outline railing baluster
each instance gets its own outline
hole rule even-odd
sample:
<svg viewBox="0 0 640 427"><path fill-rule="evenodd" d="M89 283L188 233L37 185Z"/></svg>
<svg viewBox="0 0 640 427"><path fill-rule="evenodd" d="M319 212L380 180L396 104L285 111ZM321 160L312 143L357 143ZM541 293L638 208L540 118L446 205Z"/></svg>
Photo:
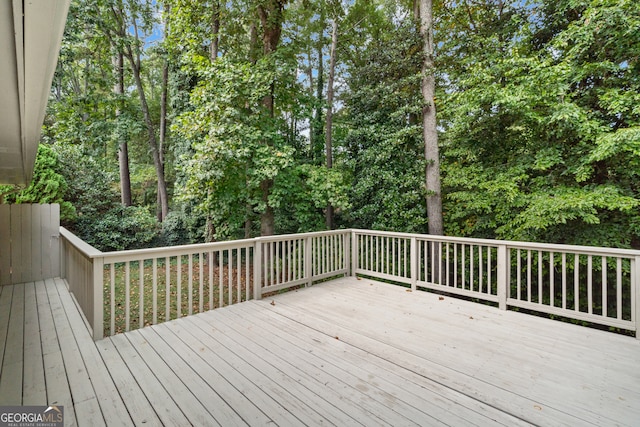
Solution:
<svg viewBox="0 0 640 427"><path fill-rule="evenodd" d="M482 293L483 289L483 277L484 273L483 268L483 259L482 255L483 251L482 246L478 246L478 261L479 281L479 285L478 292Z"/></svg>
<svg viewBox="0 0 640 427"><path fill-rule="evenodd" d="M521 284L522 269L521 262L521 249L518 249L517 252L517 298L518 300L522 300Z"/></svg>
<svg viewBox="0 0 640 427"><path fill-rule="evenodd" d="M250 287L250 249L249 247L245 247L245 300L251 300Z"/></svg>
<svg viewBox="0 0 640 427"><path fill-rule="evenodd" d="M580 310L579 299L579 255L575 253L574 260L574 310L579 312Z"/></svg>
<svg viewBox="0 0 640 427"><path fill-rule="evenodd" d="M153 310L152 324L157 324L158 316L158 299L157 301L158 293L158 277L157 270L158 266L156 257L154 257L152 263L152 284L153 300L152 304Z"/></svg>
<svg viewBox="0 0 640 427"><path fill-rule="evenodd" d="M555 280L554 273L555 267L554 256L554 252L550 252L549 270L550 284L550 306L553 307L555 306Z"/></svg>
<svg viewBox="0 0 640 427"><path fill-rule="evenodd" d="M458 288L457 284L458 282L458 261L457 252L458 244L454 242L454 288Z"/></svg>
<svg viewBox="0 0 640 427"><path fill-rule="evenodd" d="M113 262L110 265L110 335L115 335L115 305L116 307L115 300L116 296L115 295L115 266Z"/></svg>
<svg viewBox="0 0 640 427"><path fill-rule="evenodd" d="M538 302L539 304L543 304L543 259L542 251L538 251Z"/></svg>
<svg viewBox="0 0 640 427"><path fill-rule="evenodd" d="M430 262L431 266L431 283L435 283L435 241L430 241L431 247L431 258Z"/></svg>
<svg viewBox="0 0 640 427"><path fill-rule="evenodd" d="M622 258L618 257L616 264L616 305L617 319L622 320L623 316L622 305L622 296L623 292L622 279Z"/></svg>
<svg viewBox="0 0 640 427"><path fill-rule="evenodd" d="M491 265L492 253L492 249L489 245L487 248L487 294L491 294L492 285L492 281L491 274L492 276Z"/></svg>
<svg viewBox="0 0 640 427"><path fill-rule="evenodd" d="M208 309L210 310L214 309L214 296L213 291L214 279L213 274L214 276L214 254L211 250L208 254L208 260L209 282L209 302Z"/></svg>
<svg viewBox="0 0 640 427"><path fill-rule="evenodd" d="M199 312L204 312L204 276L203 253L199 251L198 255L199 277Z"/></svg>
<svg viewBox="0 0 640 427"><path fill-rule="evenodd" d="M232 305L233 303L233 249L229 249L228 252L228 305Z"/></svg>
<svg viewBox="0 0 640 427"><path fill-rule="evenodd" d="M527 301L530 302L532 301L532 254L531 250L528 250L527 253Z"/></svg>
<svg viewBox="0 0 640 427"><path fill-rule="evenodd" d="M466 262L465 249L466 245L462 243L461 247L462 251L461 252L461 258L462 258L461 262L462 274L461 285L461 289L466 289L466 276L465 272L466 268Z"/></svg>
<svg viewBox="0 0 640 427"><path fill-rule="evenodd" d="M176 293L177 300L176 304L177 318L182 317L182 297L181 293L182 289L182 255L178 255L177 258L177 295Z"/></svg>
<svg viewBox="0 0 640 427"><path fill-rule="evenodd" d="M562 308L566 310L567 294L567 273L566 254L564 251L562 254Z"/></svg>
<svg viewBox="0 0 640 427"><path fill-rule="evenodd" d="M380 236L378 236L375 240L376 243L375 248L376 255L375 266L374 270L377 272L380 272L380 245Z"/></svg>
<svg viewBox="0 0 640 427"><path fill-rule="evenodd" d="M130 262L126 262L125 265L125 323L125 330L128 332L130 329Z"/></svg>
<svg viewBox="0 0 640 427"><path fill-rule="evenodd" d="M450 255L449 257L450 249L450 245L448 241L446 244L446 285L450 287L449 277L450 279Z"/></svg>
<svg viewBox="0 0 640 427"><path fill-rule="evenodd" d="M189 315L193 315L193 254L190 253L188 256L188 306L189 304L188 311Z"/></svg>
<svg viewBox="0 0 640 427"><path fill-rule="evenodd" d="M474 245L469 245L469 260L470 264L469 271L470 275L469 282L469 289L470 291L474 291L474 276L475 271L474 264Z"/></svg>
<svg viewBox="0 0 640 427"><path fill-rule="evenodd" d="M218 281L219 299L218 304L219 308L224 306L224 292L223 269L225 268L224 263L224 250L220 250L218 257L218 270L219 274ZM228 264L227 267L228 269Z"/></svg>
<svg viewBox="0 0 640 427"><path fill-rule="evenodd" d="M170 282L171 284L170 277L170 257L165 257L165 321L170 321L170 305L171 301Z"/></svg>
<svg viewBox="0 0 640 427"><path fill-rule="evenodd" d="M139 327L143 327L145 325L144 316L144 271L143 260L138 260L139 270L139 319L138 323Z"/></svg>
<svg viewBox="0 0 640 427"><path fill-rule="evenodd" d="M274 273L274 255L276 242L273 242L268 245L269 247L269 269L267 273L270 278L270 284L273 285L277 283Z"/></svg>
<svg viewBox="0 0 640 427"><path fill-rule="evenodd" d="M236 260L236 275L237 297L237 303L242 302L242 297L241 292L242 294L241 275L241 249L239 248L235 250L237 255Z"/></svg>
<svg viewBox="0 0 640 427"><path fill-rule="evenodd" d="M588 313L591 314L593 313L593 277L592 272L593 274L592 267L592 256L589 254L587 264L587 285L588 307Z"/></svg>
<svg viewBox="0 0 640 427"><path fill-rule="evenodd" d="M443 262L442 258L443 252L443 242L437 242L437 261L438 281L437 285L442 285L443 283Z"/></svg>
<svg viewBox="0 0 640 427"><path fill-rule="evenodd" d="M602 316L607 317L608 294L607 283L607 257L603 256L601 257L602 265Z"/></svg>

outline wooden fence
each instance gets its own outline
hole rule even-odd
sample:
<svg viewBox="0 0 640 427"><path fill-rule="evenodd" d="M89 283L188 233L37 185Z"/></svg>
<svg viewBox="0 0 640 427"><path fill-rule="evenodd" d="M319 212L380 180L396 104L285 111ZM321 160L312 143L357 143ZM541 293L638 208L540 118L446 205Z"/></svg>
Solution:
<svg viewBox="0 0 640 427"><path fill-rule="evenodd" d="M0 204L0 285L22 283L60 276L60 260L59 237L60 209L59 204L18 204L12 205Z"/></svg>

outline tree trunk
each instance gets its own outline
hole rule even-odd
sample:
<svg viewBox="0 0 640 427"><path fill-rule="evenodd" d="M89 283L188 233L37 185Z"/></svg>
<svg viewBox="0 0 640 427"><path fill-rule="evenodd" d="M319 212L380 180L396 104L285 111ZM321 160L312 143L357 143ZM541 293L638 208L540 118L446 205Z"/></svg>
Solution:
<svg viewBox="0 0 640 427"><path fill-rule="evenodd" d="M259 5L257 9L263 30L263 52L266 57L275 52L280 40L282 29L284 6L287 0L267 0L264 5ZM269 205L268 200L273 184L273 179L265 179L260 184L261 196L266 208L261 215L261 236L273 235L275 230L274 212L273 207ZM274 94L275 86L273 82L270 87L269 94L264 97L262 102L271 117L274 117ZM273 145L272 141L264 141L268 145Z"/></svg>
<svg viewBox="0 0 640 427"><path fill-rule="evenodd" d="M330 55L330 64L327 88L327 103L326 126L326 134L325 138L326 150L326 165L328 169L331 169L333 164L332 159L332 127L334 84L336 58L336 54L338 31L338 20L334 18L332 26L332 41ZM329 202L326 209L326 227L330 230L334 228L334 209L330 202Z"/></svg>
<svg viewBox="0 0 640 427"><path fill-rule="evenodd" d="M220 3L216 0L213 5L212 28L212 39L210 47L210 57L211 63L217 59L219 51L219 42L220 20Z"/></svg>
<svg viewBox="0 0 640 427"><path fill-rule="evenodd" d="M122 132L118 132L118 155L121 193L121 203L125 206L132 206L132 201L130 174L128 150L128 143L126 137L123 137ZM119 51L114 58L115 71L117 78L114 87L114 92L117 97L123 96L124 90L124 79L123 56ZM115 114L117 122L121 113L120 106L122 100L118 100Z"/></svg>
<svg viewBox="0 0 640 427"><path fill-rule="evenodd" d="M418 7L420 23L420 31L423 41L423 51L424 57L422 69L423 123L423 134L425 146L426 174L426 197L429 234L443 235L442 201L441 192L438 139L435 101L435 86L434 65L432 0L417 0L419 3Z"/></svg>
<svg viewBox="0 0 640 427"><path fill-rule="evenodd" d="M130 63L135 81L148 134L148 141L151 152L158 181L158 191L161 214L160 222L166 218L169 209L168 204L168 200L167 187L164 176L164 170L160 155L157 139L155 133L155 128L152 121L141 78L140 67L136 60L129 46L126 55Z"/></svg>
<svg viewBox="0 0 640 427"><path fill-rule="evenodd" d="M316 102L317 104L312 129L313 134L314 132L314 144L312 151L313 160L321 164L322 148L324 144L323 138L322 125L323 108L322 104L324 84L324 70L323 47L322 37L320 35L317 46L318 64L318 75L316 91Z"/></svg>
<svg viewBox="0 0 640 427"><path fill-rule="evenodd" d="M211 25L212 39L210 47L210 60L212 63L217 59L219 50L219 41L220 19L220 6L218 2L214 2ZM211 209L208 207L207 212L206 221L205 242L214 242L216 232L211 213ZM208 199L210 199L211 193L210 187L208 190Z"/></svg>

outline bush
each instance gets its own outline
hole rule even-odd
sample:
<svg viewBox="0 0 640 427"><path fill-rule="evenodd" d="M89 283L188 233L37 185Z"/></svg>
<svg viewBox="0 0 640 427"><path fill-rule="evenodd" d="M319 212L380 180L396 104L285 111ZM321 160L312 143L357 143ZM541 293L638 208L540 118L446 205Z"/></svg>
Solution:
<svg viewBox="0 0 640 427"><path fill-rule="evenodd" d="M146 208L140 207L116 205L104 215L99 217L89 216L84 216L79 219L77 226L81 238L98 249L104 251L110 251L141 248L148 247L158 233L157 221Z"/></svg>

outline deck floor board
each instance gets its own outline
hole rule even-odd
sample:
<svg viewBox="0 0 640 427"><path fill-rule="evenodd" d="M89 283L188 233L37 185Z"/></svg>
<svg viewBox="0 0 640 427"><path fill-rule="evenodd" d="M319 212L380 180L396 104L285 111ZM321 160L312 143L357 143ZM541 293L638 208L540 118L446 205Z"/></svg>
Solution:
<svg viewBox="0 0 640 427"><path fill-rule="evenodd" d="M513 426L636 425L640 417L640 340L477 304L364 279L344 278L256 301L250 301L130 332L95 342L63 279L0 287L0 404L64 404L66 425L201 425L210 426L278 425L285 426L398 425Z"/></svg>

